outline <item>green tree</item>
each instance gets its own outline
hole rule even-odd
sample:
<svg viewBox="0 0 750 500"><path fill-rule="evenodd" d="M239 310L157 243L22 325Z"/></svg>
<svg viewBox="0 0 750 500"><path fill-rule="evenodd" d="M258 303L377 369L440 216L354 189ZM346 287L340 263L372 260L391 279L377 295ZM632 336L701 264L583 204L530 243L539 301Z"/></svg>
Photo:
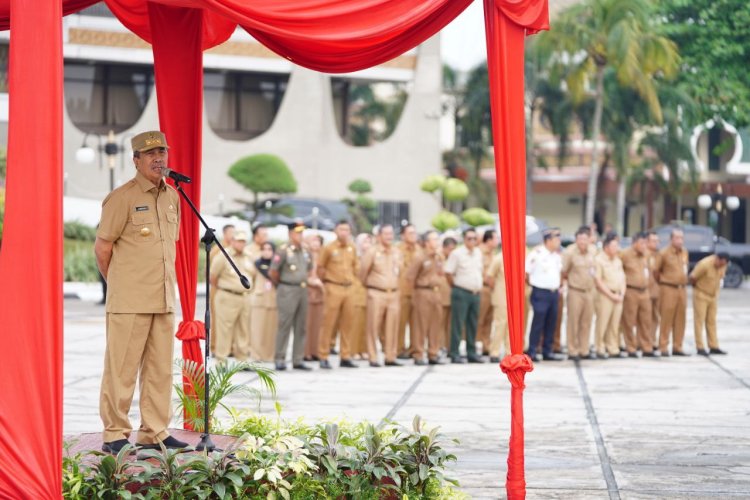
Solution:
<svg viewBox="0 0 750 500"><path fill-rule="evenodd" d="M649 0L586 0L563 11L555 22L555 29L540 35L542 43L555 52L560 61L569 61L573 68L567 76L567 84L575 101L581 101L585 96L588 81L593 80L594 87L593 94L595 106L592 128L593 147L587 192L586 221L593 220L597 196L597 185L599 174L599 141L601 132L602 116L606 100L604 81L606 70L611 68L622 85L634 89L647 105L659 124L662 120L661 110L656 91L656 78L661 77L673 77L677 71L679 63L678 47L671 41L657 32L656 17Z"/></svg>
<svg viewBox="0 0 750 500"><path fill-rule="evenodd" d="M270 154L257 154L244 157L233 164L228 171L229 176L253 194L252 204L254 213L251 223L257 219L259 206L259 195L263 193L273 193L280 194L295 193L297 189L297 183L292 173L284 161L277 156Z"/></svg>
<svg viewBox="0 0 750 500"><path fill-rule="evenodd" d="M372 187L369 181L362 179L356 179L348 185L349 191L353 194L353 198L346 198L342 201L347 204L349 211L353 218L357 229L361 232L369 232L377 220L378 215L377 206L377 202L368 195L372 191Z"/></svg>
<svg viewBox="0 0 750 500"><path fill-rule="evenodd" d="M698 106L698 119L702 122L717 116L739 127L750 125L750 72L747 67L750 62L750 3L746 0L661 0L658 4L665 21L661 26L661 32L675 42L679 47L682 60L682 70L678 78L684 84Z"/></svg>
<svg viewBox="0 0 750 500"><path fill-rule="evenodd" d="M350 91L350 97L352 105L352 119L349 123L348 137L352 145L359 146L366 146L378 141L382 141L392 134L398 123L407 99L407 92L402 88L396 88L394 95L387 99L378 97L374 91L372 84L352 84ZM375 125L380 123L380 127Z"/></svg>

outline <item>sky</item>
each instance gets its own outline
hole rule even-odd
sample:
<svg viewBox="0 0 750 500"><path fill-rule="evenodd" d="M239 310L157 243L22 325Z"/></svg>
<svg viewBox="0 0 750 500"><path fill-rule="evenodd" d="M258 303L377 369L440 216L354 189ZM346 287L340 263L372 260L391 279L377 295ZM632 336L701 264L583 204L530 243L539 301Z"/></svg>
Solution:
<svg viewBox="0 0 750 500"><path fill-rule="evenodd" d="M461 15L443 29L441 33L441 45L443 62L462 71L468 71L486 59L486 53L483 11L483 2L475 0Z"/></svg>

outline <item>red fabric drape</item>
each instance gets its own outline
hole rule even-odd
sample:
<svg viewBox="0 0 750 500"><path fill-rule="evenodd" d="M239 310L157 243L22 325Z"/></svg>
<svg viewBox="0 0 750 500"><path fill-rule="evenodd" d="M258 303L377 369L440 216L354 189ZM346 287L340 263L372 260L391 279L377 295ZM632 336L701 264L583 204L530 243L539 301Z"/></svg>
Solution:
<svg viewBox="0 0 750 500"><path fill-rule="evenodd" d="M62 9L63 15L66 15L77 12L83 9L99 2L101 0L62 0ZM0 30L8 30L10 27L10 20L11 0L0 0ZM42 2L37 2L36 5L42 4Z"/></svg>
<svg viewBox="0 0 750 500"><path fill-rule="evenodd" d="M180 185L199 210L200 205L203 98L202 40L204 12L201 10L150 3L147 8L151 25L156 88L161 130L165 132L170 146L170 166L192 178L192 183ZM182 342L182 358L203 363L199 339L205 339L204 322L194 320L195 314L199 229L198 222L185 201L181 199L181 215L180 236L177 247L176 273L180 289L180 301L183 318L176 335ZM183 379L187 394L193 392L188 381ZM185 419L185 428L191 428Z"/></svg>
<svg viewBox="0 0 750 500"><path fill-rule="evenodd" d="M10 4L12 35L9 60L9 104L10 124L7 164L5 225L0 261L0 343L2 347L2 372L0 379L0 498L58 499L61 493L62 425L62 322L62 81L61 1L12 0Z"/></svg>
<svg viewBox="0 0 750 500"><path fill-rule="evenodd" d="M525 373L534 370L531 360L523 354L524 336L523 326L525 261L525 208L526 188L524 78L524 38L526 34L548 28L548 13L546 1L524 0L484 0L492 124L496 169L498 203L502 236L511 354L502 359L501 368L511 382L511 433L509 445L506 491L509 499L525 499L523 395Z"/></svg>

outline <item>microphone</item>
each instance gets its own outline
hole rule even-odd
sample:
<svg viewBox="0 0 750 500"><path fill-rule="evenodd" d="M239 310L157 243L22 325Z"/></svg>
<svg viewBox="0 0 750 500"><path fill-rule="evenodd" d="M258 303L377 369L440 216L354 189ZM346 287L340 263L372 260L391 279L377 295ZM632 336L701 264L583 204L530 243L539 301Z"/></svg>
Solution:
<svg viewBox="0 0 750 500"><path fill-rule="evenodd" d="M191 179L183 174L179 173L168 168L163 166L162 171L162 175L168 177L172 179L176 182L191 183Z"/></svg>

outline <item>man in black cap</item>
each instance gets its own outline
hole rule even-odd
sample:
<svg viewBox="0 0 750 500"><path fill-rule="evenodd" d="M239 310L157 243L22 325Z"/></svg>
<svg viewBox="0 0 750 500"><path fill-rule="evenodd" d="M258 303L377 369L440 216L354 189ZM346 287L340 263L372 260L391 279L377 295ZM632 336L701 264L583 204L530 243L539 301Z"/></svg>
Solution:
<svg viewBox="0 0 750 500"><path fill-rule="evenodd" d="M311 370L303 363L307 307L307 290L308 280L311 276L313 265L309 252L303 247L302 238L305 225L300 221L289 224L289 241L281 246L273 259L269 275L277 286L277 302L279 325L276 338L275 365L277 370L286 370L286 355L291 328L294 330L293 353L293 368L301 370Z"/></svg>

